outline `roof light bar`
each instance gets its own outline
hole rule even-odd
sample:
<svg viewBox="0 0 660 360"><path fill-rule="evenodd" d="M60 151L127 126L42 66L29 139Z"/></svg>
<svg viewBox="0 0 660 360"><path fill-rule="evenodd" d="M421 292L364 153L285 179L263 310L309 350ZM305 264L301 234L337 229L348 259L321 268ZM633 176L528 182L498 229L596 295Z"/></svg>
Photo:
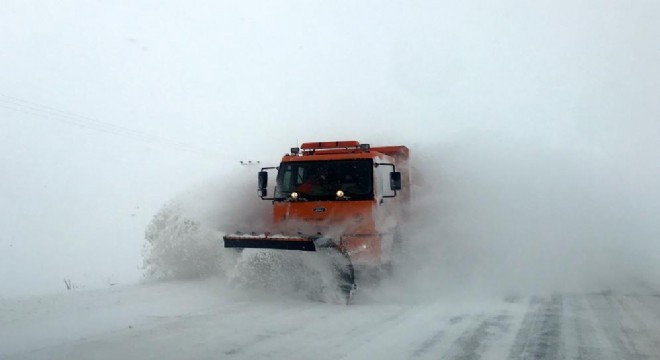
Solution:
<svg viewBox="0 0 660 360"><path fill-rule="evenodd" d="M330 142L314 142L304 143L300 146L302 150L311 150L326 149L349 148L356 148L360 146L359 141L332 141Z"/></svg>

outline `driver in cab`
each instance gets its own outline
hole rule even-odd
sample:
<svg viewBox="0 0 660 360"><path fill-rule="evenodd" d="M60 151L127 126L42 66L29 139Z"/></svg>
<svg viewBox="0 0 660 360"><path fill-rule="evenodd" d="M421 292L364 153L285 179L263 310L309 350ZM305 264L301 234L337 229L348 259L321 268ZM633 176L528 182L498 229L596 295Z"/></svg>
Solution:
<svg viewBox="0 0 660 360"><path fill-rule="evenodd" d="M319 172L314 173L309 175L304 182L297 187L296 191L304 194L313 195L321 195L325 193L325 188L327 185L327 176Z"/></svg>

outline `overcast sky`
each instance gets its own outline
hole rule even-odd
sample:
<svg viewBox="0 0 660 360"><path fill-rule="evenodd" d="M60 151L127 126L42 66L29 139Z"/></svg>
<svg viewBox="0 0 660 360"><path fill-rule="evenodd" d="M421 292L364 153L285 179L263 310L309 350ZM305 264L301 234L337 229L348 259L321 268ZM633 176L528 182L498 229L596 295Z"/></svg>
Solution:
<svg viewBox="0 0 660 360"><path fill-rule="evenodd" d="M58 1L4 0L0 20L0 296L62 289L65 276L90 287L139 279L144 228L165 202L204 181L218 177L230 184L240 159L275 163L288 147L306 141L353 139L374 144L406 144L430 162L444 159L460 165L463 155L481 159L466 164L494 166L479 176L493 176L497 164L531 164L548 160L546 154L560 154L534 170L545 169L545 177L500 177L501 184L519 181L545 188L544 178L558 175L553 166L571 157L578 168L591 164L577 182L603 184L594 176L613 176L603 191L613 195L623 187L620 204L638 203L624 209L645 214L633 217L650 227L657 215L660 140L660 46L659 3L648 1L293 1ZM502 160L523 155L522 163Z"/></svg>

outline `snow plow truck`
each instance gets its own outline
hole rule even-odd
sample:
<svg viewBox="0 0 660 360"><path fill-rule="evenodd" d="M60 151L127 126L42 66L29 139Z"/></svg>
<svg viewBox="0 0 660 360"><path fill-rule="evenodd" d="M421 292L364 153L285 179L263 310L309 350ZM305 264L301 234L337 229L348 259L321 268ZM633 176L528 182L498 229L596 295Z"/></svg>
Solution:
<svg viewBox="0 0 660 360"><path fill-rule="evenodd" d="M401 247L401 227L411 195L410 190L409 149L405 146L384 146L374 147L354 141L306 142L298 148L291 148L290 153L284 155L278 167L263 167L258 174L258 196L264 200L272 201L273 218L272 231L264 233L236 233L223 236L225 248L251 248L324 252L331 260L338 291L342 300L348 304L357 288L357 281L390 271L393 261ZM269 174L276 177L274 183L269 183Z"/></svg>

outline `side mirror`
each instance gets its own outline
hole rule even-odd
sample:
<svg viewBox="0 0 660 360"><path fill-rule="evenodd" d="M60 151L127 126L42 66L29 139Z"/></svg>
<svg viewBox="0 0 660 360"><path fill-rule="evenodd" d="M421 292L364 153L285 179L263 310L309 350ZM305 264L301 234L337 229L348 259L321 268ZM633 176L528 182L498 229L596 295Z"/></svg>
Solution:
<svg viewBox="0 0 660 360"><path fill-rule="evenodd" d="M260 171L258 174L258 193L260 197L265 197L267 194L268 174L266 171Z"/></svg>
<svg viewBox="0 0 660 360"><path fill-rule="evenodd" d="M391 190L396 191L401 190L402 186L401 179L401 173L399 172L391 172L390 175L390 186Z"/></svg>

